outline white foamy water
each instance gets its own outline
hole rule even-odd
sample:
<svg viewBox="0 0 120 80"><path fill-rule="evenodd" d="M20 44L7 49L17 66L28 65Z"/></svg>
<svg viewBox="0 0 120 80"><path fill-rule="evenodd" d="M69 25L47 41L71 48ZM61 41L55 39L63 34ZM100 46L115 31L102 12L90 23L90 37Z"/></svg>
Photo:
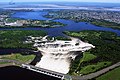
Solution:
<svg viewBox="0 0 120 80"><path fill-rule="evenodd" d="M37 63L36 66L42 68L57 72L61 73L66 74L68 73L70 68L71 60L74 60L77 55L82 53L80 53L81 52L83 52L90 49L96 47L91 44L87 43L86 43L76 38L70 37L71 39L71 41L60 41L62 40L49 41L45 43L35 43L34 46L37 46L38 49L42 54L43 55L40 62ZM44 40L44 38L46 39L46 37L43 37L42 39ZM79 51L80 52L79 53L75 53L77 52Z"/></svg>
<svg viewBox="0 0 120 80"><path fill-rule="evenodd" d="M47 54L48 55L44 55L41 59L41 61L35 66L43 68L54 71L66 74L70 71L69 70L71 60L68 58L56 58L51 55Z"/></svg>

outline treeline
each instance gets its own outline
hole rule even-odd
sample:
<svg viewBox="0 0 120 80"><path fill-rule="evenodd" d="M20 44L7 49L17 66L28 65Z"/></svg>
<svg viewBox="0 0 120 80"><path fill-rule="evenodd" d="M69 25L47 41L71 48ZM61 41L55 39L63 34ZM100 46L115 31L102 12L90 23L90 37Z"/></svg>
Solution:
<svg viewBox="0 0 120 80"><path fill-rule="evenodd" d="M45 36L47 33L43 31L39 31L27 30L14 30L16 31L12 30L7 30L9 31L0 31L0 48L32 48L33 44L24 44L23 42L26 40L27 36Z"/></svg>
<svg viewBox="0 0 120 80"><path fill-rule="evenodd" d="M116 22L111 22L103 20L95 20L95 19L92 21L89 22L91 23L98 26L108 27L116 29L120 29L120 24L114 23Z"/></svg>
<svg viewBox="0 0 120 80"><path fill-rule="evenodd" d="M120 57L119 59L120 55L120 37L118 36L117 35L117 34L111 32L99 31L88 31L74 32L70 32L66 31L65 33L70 36L78 37L79 38L84 41L88 42L94 45L95 47L96 45L95 49L91 49L90 52L95 55L99 57L101 57L101 59L99 60L103 61L107 60L108 61L112 61L113 63L116 62L120 61Z"/></svg>

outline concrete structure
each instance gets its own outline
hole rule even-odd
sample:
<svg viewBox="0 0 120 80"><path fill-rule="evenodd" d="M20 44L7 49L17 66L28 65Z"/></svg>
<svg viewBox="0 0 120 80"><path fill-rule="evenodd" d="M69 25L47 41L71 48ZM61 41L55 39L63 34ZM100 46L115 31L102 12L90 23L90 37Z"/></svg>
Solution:
<svg viewBox="0 0 120 80"><path fill-rule="evenodd" d="M22 67L30 70L44 74L48 75L49 76L54 76L52 77L60 78L62 80L72 80L71 76L64 74L52 71L45 69L37 67L30 65L26 64L22 64Z"/></svg>

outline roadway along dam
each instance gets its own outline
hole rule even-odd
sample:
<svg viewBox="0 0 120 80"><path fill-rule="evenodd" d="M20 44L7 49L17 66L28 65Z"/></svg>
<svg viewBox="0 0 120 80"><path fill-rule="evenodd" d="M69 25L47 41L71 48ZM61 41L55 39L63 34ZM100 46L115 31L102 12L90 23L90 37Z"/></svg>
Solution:
<svg viewBox="0 0 120 80"><path fill-rule="evenodd" d="M66 74L68 73L70 68L71 60L72 60L76 59L74 58L79 54L75 52L79 52L80 55L80 53L95 47L96 46L91 45L93 44L86 43L76 38L70 37L71 39L71 41L53 40L55 39L53 38L52 40L48 40L47 37L48 36L42 37L44 38L40 37L35 37L29 36L26 42L28 43L30 42L34 43L34 47L37 47L38 49L42 54L43 55L40 61L41 62L39 62L34 66L46 69L57 72L61 73Z"/></svg>

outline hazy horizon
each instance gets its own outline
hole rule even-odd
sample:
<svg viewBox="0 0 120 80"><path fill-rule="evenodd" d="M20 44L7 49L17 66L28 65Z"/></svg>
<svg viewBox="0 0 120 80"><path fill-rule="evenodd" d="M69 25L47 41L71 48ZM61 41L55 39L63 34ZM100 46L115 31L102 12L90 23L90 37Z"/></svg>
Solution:
<svg viewBox="0 0 120 80"><path fill-rule="evenodd" d="M85 1L81 0L73 0L75 1L71 0L59 0L61 1L55 0L33 0L35 1L31 0L4 0L6 1L0 0L0 3L4 3L13 2L88 2L95 3L93 2L98 3L120 3L120 0L115 0L114 1L112 0L107 1L109 0L83 0Z"/></svg>

